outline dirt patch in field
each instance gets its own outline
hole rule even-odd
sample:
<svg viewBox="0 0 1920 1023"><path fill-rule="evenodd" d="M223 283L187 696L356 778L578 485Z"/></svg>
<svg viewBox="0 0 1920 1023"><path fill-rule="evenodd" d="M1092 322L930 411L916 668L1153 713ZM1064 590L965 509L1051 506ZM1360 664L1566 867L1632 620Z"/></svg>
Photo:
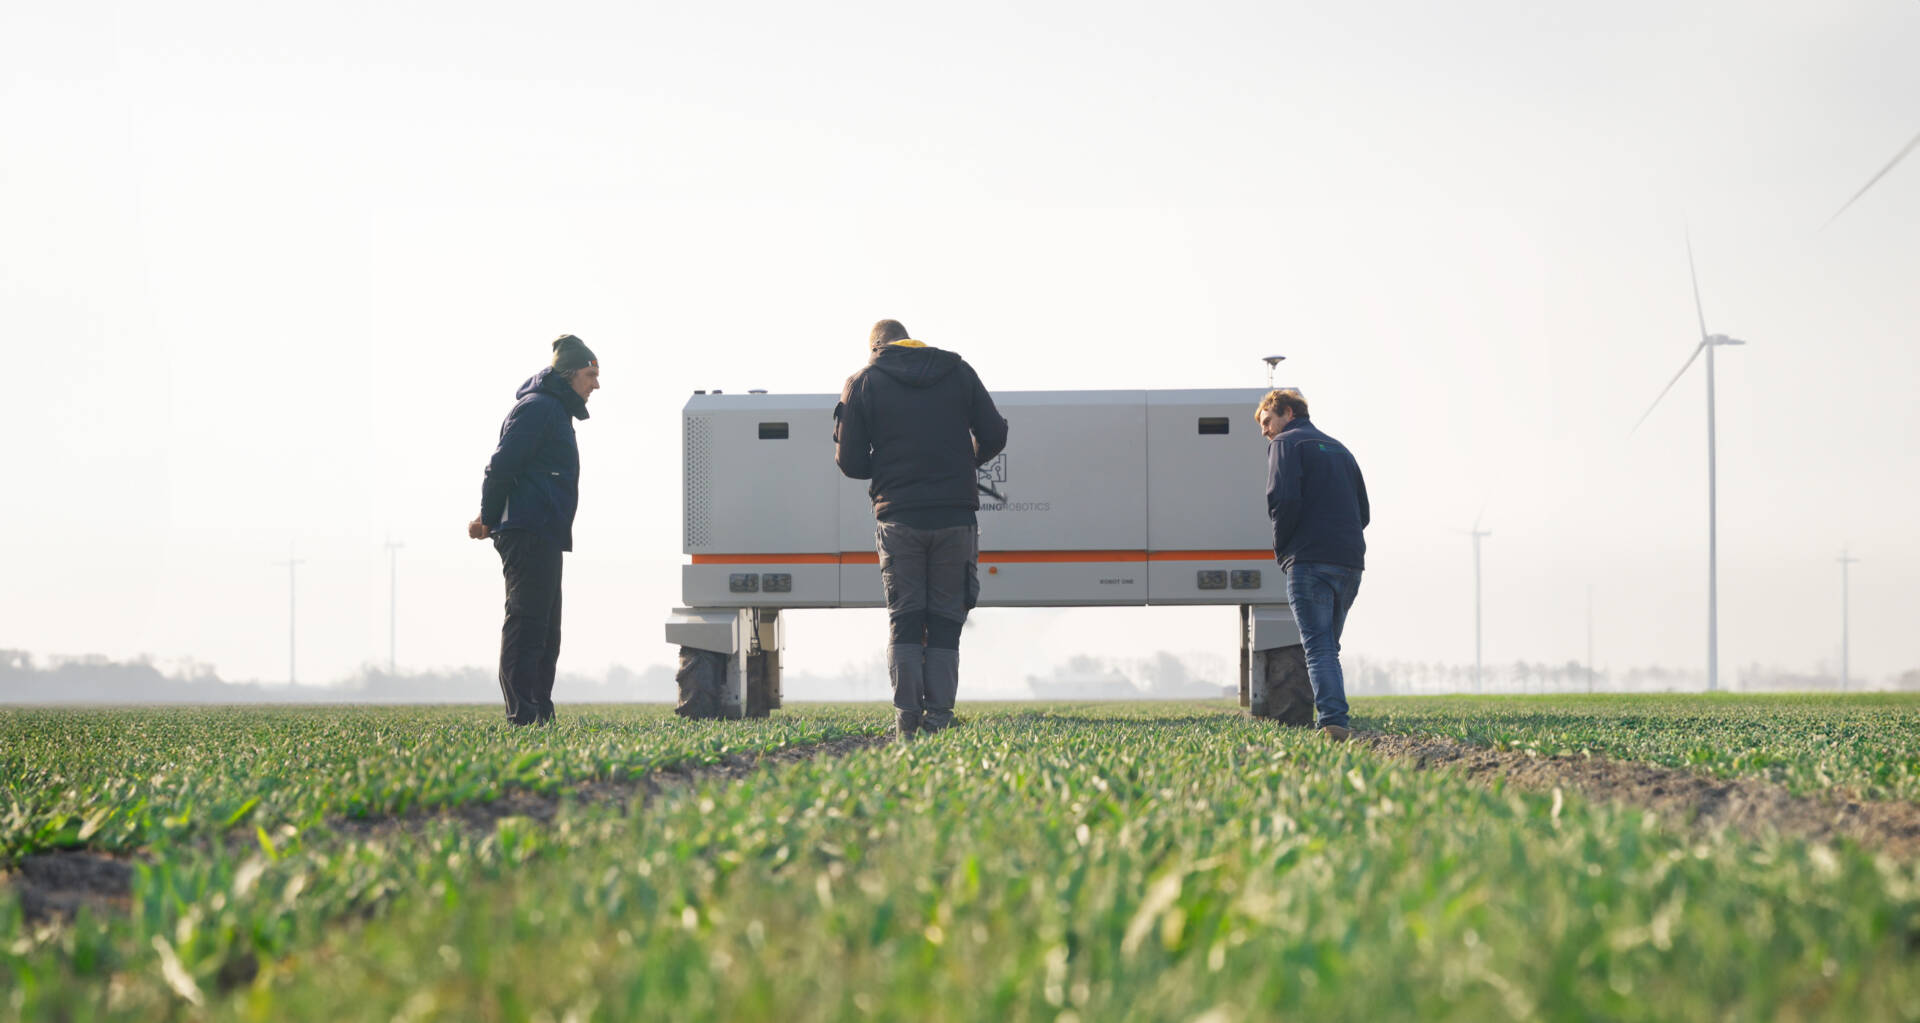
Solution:
<svg viewBox="0 0 1920 1023"><path fill-rule="evenodd" d="M1755 839L1773 834L1817 841L1843 839L1905 859L1920 858L1920 804L1904 801L1862 801L1838 795L1820 797L1796 796L1781 787L1753 779L1717 779L1681 769L1597 757L1532 755L1525 752L1496 750L1435 736L1356 732L1355 740L1382 754L1409 761L1419 767L1450 769L1485 785L1500 781L1546 791L1557 786L1578 791L1589 799L1618 801L1647 808L1708 831L1727 827Z"/></svg>
<svg viewBox="0 0 1920 1023"><path fill-rule="evenodd" d="M97 913L121 913L129 910L134 869L131 861L99 853L83 851L54 851L24 856L5 878L5 887L17 893L26 919L30 924L50 920L69 921L85 906Z"/></svg>
<svg viewBox="0 0 1920 1023"><path fill-rule="evenodd" d="M358 818L338 817L328 823L336 833L359 838L377 838L419 829L428 822L456 819L473 832L491 832L501 818L522 817L549 824L565 804L622 808L637 799L650 800L663 791L711 780L741 778L766 765L790 764L820 757L832 757L887 745L894 741L889 734L848 737L758 754L731 754L714 764L673 766L624 781L601 780L580 784L556 793L538 793L512 789L493 801L391 815Z"/></svg>

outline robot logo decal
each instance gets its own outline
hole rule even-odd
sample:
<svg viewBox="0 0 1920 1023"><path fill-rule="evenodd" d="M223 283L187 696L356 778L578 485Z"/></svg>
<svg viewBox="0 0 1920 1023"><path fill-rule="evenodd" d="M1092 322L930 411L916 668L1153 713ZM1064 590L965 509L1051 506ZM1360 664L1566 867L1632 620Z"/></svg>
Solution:
<svg viewBox="0 0 1920 1023"><path fill-rule="evenodd" d="M1007 455L1003 452L985 464L976 468L976 482L981 493L1003 503L1007 500L1002 486L1007 482Z"/></svg>
<svg viewBox="0 0 1920 1023"><path fill-rule="evenodd" d="M1011 502L1002 488L1008 479L1007 454L1003 453L976 469L976 483L983 500L980 510L990 512L1048 512L1051 508L1050 502Z"/></svg>

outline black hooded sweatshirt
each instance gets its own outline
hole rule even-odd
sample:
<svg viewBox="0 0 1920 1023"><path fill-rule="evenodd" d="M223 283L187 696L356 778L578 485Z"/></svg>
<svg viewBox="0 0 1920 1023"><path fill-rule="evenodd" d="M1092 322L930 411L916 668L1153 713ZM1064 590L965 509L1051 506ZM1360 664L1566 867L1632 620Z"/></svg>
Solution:
<svg viewBox="0 0 1920 1023"><path fill-rule="evenodd" d="M975 470L998 455L1006 446L1008 426L973 369L958 354L935 348L895 343L874 349L869 365L848 379L835 412L836 463L847 478L868 479L876 520L896 521L922 528L970 524L979 505Z"/></svg>
<svg viewBox="0 0 1920 1023"><path fill-rule="evenodd" d="M502 424L497 445L484 474L480 520L494 533L516 530L532 531L549 538L563 551L571 551L571 528L577 510L580 461L573 420L589 418L586 404L567 379L551 368L543 368L516 390L517 401Z"/></svg>

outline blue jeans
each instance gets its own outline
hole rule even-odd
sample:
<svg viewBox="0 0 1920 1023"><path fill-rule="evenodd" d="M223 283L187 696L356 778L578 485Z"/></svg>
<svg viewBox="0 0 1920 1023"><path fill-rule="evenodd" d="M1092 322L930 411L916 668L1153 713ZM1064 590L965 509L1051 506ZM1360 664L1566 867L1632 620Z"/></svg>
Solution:
<svg viewBox="0 0 1920 1023"><path fill-rule="evenodd" d="M1316 706L1318 727L1348 726L1348 709L1339 657L1341 637L1348 612L1358 593L1363 570L1332 564L1295 561L1287 576L1287 597L1301 636Z"/></svg>

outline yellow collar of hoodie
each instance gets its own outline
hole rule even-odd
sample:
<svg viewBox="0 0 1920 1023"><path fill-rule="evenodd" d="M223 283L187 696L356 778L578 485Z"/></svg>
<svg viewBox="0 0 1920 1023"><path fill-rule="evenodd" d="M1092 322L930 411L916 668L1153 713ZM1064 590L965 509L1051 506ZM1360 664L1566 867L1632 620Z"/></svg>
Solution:
<svg viewBox="0 0 1920 1023"><path fill-rule="evenodd" d="M895 346L919 348L928 347L925 343L921 341L909 339L902 339L890 343L891 346Z"/></svg>

